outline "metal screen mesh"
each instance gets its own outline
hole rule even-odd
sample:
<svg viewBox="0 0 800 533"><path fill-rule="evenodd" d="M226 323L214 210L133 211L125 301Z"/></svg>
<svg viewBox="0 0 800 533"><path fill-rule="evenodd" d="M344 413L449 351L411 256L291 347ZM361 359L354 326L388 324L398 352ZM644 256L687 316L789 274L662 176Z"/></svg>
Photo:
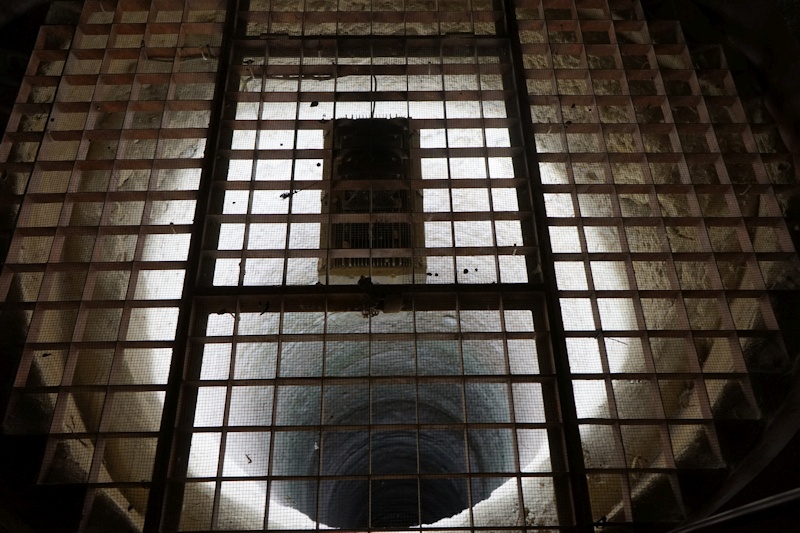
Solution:
<svg viewBox="0 0 800 533"><path fill-rule="evenodd" d="M743 109L721 50L714 46L690 54L677 23L646 22L638 2L520 2L517 3L523 56L547 217L585 462L594 519L633 521L679 520L690 507L679 471L684 468L712 473L725 465L734 445L725 435L744 420L759 418L759 409L747 375L747 360L766 346L782 349L766 288L780 283L797 260L779 206L783 179L778 170L782 157L774 157L776 132L756 109Z"/></svg>
<svg viewBox="0 0 800 533"><path fill-rule="evenodd" d="M763 394L750 377L764 357L786 357L770 290L791 287L798 260L784 219L795 169L763 104L740 99L721 47L688 48L678 22L647 21L635 0L517 0L511 7L479 0L337 1L136 1L86 1L77 26L43 26L0 150L4 200L16 224L0 279L4 332L19 363L4 422L6 434L49 434L38 483L88 486L78 531L186 531L338 528L386 529L568 531L594 523L664 527L680 521L698 504L691 496L739 460L749 444L737 442L761 423ZM407 173L387 184L376 177L338 180L336 139L347 121L395 120L407 126Z"/></svg>
<svg viewBox="0 0 800 533"><path fill-rule="evenodd" d="M43 432L50 434L39 477L41 483L85 483L92 487L87 497L83 527L98 527L96 522L109 507L124 515L129 527L142 528L148 498L184 280L194 210L214 88L225 9L214 2L89 2L85 3L78 27L47 26L42 29L3 145L4 179L15 180L18 193L25 191L2 279L6 318L25 343L4 427L15 433Z"/></svg>
<svg viewBox="0 0 800 533"><path fill-rule="evenodd" d="M544 509L552 499L553 484L548 435L558 421L547 414L542 389L553 391L553 374L539 374L539 357L550 367L546 331L539 332L540 306L531 309L531 297L485 293L479 297L432 293L403 299L404 310L365 318L359 310L361 296L330 296L311 306L306 298L269 298L270 311L262 312L265 297L209 301L200 309L214 309L226 302L232 312L198 310L196 330L206 334L194 340L193 378L186 381L186 425L180 425L181 449L188 449L188 461L180 464L184 477L175 477L173 488L183 499L179 530L247 528L293 529L307 527L309 519L341 528L393 528L448 519L452 524L521 525L518 503L523 492L531 508ZM539 523L558 523L552 510L537 517ZM502 502L492 501L495 489L505 494ZM500 514L513 524L498 524Z"/></svg>
<svg viewBox="0 0 800 533"><path fill-rule="evenodd" d="M353 281L332 267L346 259L374 265L395 258L408 258L413 268L397 269L383 276L377 268L363 269L363 275L380 276L383 283L524 283L537 264L521 149L511 147L509 128L519 127L506 109L513 97L506 44L495 39L471 40L456 38L425 40L385 39L378 41L335 40L242 42L235 56L227 97L230 120L225 120L223 134L230 137L230 148L219 152L230 163L217 167L221 178L215 182L206 245L217 252L207 252L205 282L215 286L339 284ZM409 117L411 169L400 185L411 205L396 214L336 210L337 183L332 176L332 141L338 119L364 119L372 117ZM361 247L335 235L344 225L371 223L406 223L410 234L396 252L384 246ZM381 187L375 179L364 188Z"/></svg>

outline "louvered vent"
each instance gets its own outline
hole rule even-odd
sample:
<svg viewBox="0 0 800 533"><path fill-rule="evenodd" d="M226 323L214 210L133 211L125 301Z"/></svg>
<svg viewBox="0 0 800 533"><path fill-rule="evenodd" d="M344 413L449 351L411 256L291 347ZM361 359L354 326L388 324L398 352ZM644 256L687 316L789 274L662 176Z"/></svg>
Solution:
<svg viewBox="0 0 800 533"><path fill-rule="evenodd" d="M332 147L333 151L330 196L325 203L332 222L323 231L323 239L327 238L329 248L335 250L353 250L352 254L339 255L329 259L330 265L326 272L326 259L321 259L319 268L320 277L355 278L366 276L378 279L412 275L415 269L424 275L425 259L412 257L412 249L416 243L423 243L423 229L420 222L413 219L413 213L422 213L422 196L411 189L410 131L407 118L371 119L341 119L334 122Z"/></svg>

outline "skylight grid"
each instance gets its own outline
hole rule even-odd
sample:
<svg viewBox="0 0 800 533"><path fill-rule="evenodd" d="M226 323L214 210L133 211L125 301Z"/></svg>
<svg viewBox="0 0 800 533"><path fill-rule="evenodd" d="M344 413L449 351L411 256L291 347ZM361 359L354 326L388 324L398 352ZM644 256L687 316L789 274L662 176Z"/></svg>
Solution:
<svg viewBox="0 0 800 533"><path fill-rule="evenodd" d="M15 183L18 221L0 280L5 307L3 313L4 330L18 333L19 364L4 425L4 434L48 433L42 444L40 471L28 473L44 485L83 484L85 496L81 527L93 528L93 510L112 507L125 513L127 526L141 531L154 475L155 458L174 345L196 203L218 65L224 7L217 2L161 2L154 4L125 0L118 2L85 2L76 26L43 26L3 150L3 181Z"/></svg>
<svg viewBox="0 0 800 533"><path fill-rule="evenodd" d="M177 429L189 458L173 470L173 491L183 502L179 530L254 527L261 523L277 529L304 527L311 521L340 528L389 527L412 523L445 526L452 515L490 526L501 512L509 525L525 522L523 508L543 505L552 496L554 479L560 473L551 465L549 433L560 425L550 403L554 376L539 371L539 367L550 368L547 331L541 329L541 299L491 293L475 298L441 293L404 298L403 311L366 316L359 310L361 296L334 296L310 306L301 298L250 297L207 300L197 311L197 327L205 330L193 342L192 365L184 385L185 422ZM373 502L358 512L342 513L351 497ZM557 524L557 517L542 513L538 524ZM222 305L231 312L208 311Z"/></svg>
<svg viewBox="0 0 800 533"><path fill-rule="evenodd" d="M24 453L6 455L19 476L48 487L23 484L21 512L39 491L58 495L50 522L74 531L302 530L330 525L349 530L551 531L674 527L715 492L721 474L740 466L784 400L792 361L790 295L799 276L790 220L796 186L794 162L760 96L741 97L721 46L686 44L678 22L646 20L640 0L86 0L74 25L43 26L0 149L8 252L0 277L5 364L14 378L3 420L3 438Z"/></svg>
<svg viewBox="0 0 800 533"><path fill-rule="evenodd" d="M548 225L593 515L621 522L635 521L647 513L648 497L659 500L658 520L682 518L688 503L676 472L687 465L710 473L726 464L732 445L717 433L731 416L750 421L761 416L745 364L754 348L773 336L778 324L767 302L765 282L776 275L767 254L790 252L785 229L773 225L775 192L753 136L757 128L748 124L722 52L716 49L706 57L693 57L676 23L646 23L638 1L595 2L605 14L586 12L591 2L523 1L530 10L519 12L524 66Z"/></svg>
<svg viewBox="0 0 800 533"><path fill-rule="evenodd" d="M362 273L386 283L525 283L536 269L537 255L531 236L532 219L527 199L525 171L521 149L512 147L510 128L516 128L506 49L497 41L458 39L439 41L392 40L388 42L322 41L316 46L282 41L255 49L253 44L243 44L229 86L230 118L224 122L231 146L222 153L227 161L214 185L215 211L209 217L206 282L215 286L294 285L350 283L329 269L344 257L373 268ZM335 201L332 142L339 119L408 117L410 172L401 185L415 199L407 211L394 213L338 213L329 204ZM343 240L332 232L343 224L370 223L407 224L411 232L399 249L376 246L347 250L337 249ZM383 277L375 268L408 260L413 267Z"/></svg>
<svg viewBox="0 0 800 533"><path fill-rule="evenodd" d="M269 0L251 0L248 9L241 14L245 24L244 32L249 37L259 37L265 35L285 35L310 37L335 35L339 36L362 35L383 36L469 34L486 36L497 35L497 25L503 16L502 10L490 0L414 0L399 4L391 0L316 0L308 2L294 0L281 2L277 5Z"/></svg>

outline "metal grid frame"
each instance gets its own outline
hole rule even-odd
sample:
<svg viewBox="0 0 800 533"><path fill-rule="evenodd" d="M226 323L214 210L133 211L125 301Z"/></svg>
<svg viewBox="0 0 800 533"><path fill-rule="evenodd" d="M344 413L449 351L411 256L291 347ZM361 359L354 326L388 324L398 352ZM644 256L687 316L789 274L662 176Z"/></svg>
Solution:
<svg viewBox="0 0 800 533"><path fill-rule="evenodd" d="M511 132L511 151L534 139L525 155L539 166L540 182L511 184L531 187L543 259L544 285L528 285L526 296L540 294L555 354L546 378L560 393L549 396L563 418L547 418L556 489L560 493L559 524L524 524L565 530L586 528L603 516L610 522L675 521L686 513L685 467L701 478L713 476L737 454L726 435L761 416L748 376L748 356L761 346L784 350L768 294L796 271L797 258L783 218L792 165L764 111L739 100L721 49L689 53L676 22L648 22L634 0L521 0L502 9L475 1L467 12L445 3L433 10L425 2L407 12L340 2L334 23L326 5L306 16L298 2L279 11L261 2L228 18L228 32L238 23L247 37L271 39L285 33L312 39L332 33L345 40L355 34L432 35L463 31L494 38L508 28L516 83L528 89L520 113L525 134ZM225 309L254 309L273 289L195 287L201 250L187 239L199 234L206 216L173 218L212 198L212 155L201 161L203 147L226 145L226 114L216 117L211 97L225 84L230 42L222 43L224 5L214 1L87 2L78 27L44 27L2 146L4 180L12 181L9 204L19 220L0 279L6 316L27 336L5 427L52 434L40 480L59 484L69 472L63 459L73 459L90 489L82 527L93 526L93 505L115 505L152 530L160 530L162 508L176 501L165 492L167 466L183 441L172 441L191 318ZM149 277L166 275L185 290L158 295L147 289ZM160 411L163 402L165 418L130 418L121 410ZM171 373L151 371L144 360L173 360ZM491 289L459 283L458 294L494 294ZM165 328L154 336L149 325L170 315ZM292 300L303 293L287 287L277 297ZM436 293L418 284L414 299ZM318 292L337 299L342 289ZM254 67L236 65L243 77ZM663 502L658 514L650 503Z"/></svg>
<svg viewBox="0 0 800 533"><path fill-rule="evenodd" d="M190 457L172 470L169 518L177 528L241 528L243 495L236 500L234 486L249 487L254 481L263 483L262 493L274 494L275 501L296 507L321 521L333 512L331 484L410 480L423 486L432 480L465 483L465 497L487 498L489 490L480 484L516 478L519 500L524 492L531 508L538 499L533 484L552 487L563 483L566 473L548 463L521 475L523 461L532 459L517 447L516 437L504 444L493 442L497 449L507 446L506 464L485 456L488 444L475 435L503 432L549 447L547 434L559 431L546 396L556 388L548 331L539 328L545 325L543 300L528 293L475 291L458 295L433 287L424 292L395 291L408 311L364 318L361 312L364 296L358 291L329 290L326 295L265 293L257 295L203 297L197 304L195 329L208 335L192 339L191 377L185 381L183 421L178 427L180 456ZM416 471L397 472L378 468L390 459L385 451L365 449L366 456L377 455L369 464L341 471L325 461L326 453L338 458L336 446L324 439L417 432ZM424 466L433 444L419 435L444 430L463 435L465 462L451 471L426 471ZM374 394L383 387L405 385L415 411L407 421L376 411ZM247 517L249 527L299 528L304 522L271 502L265 513L263 497L256 515ZM266 411L246 407L247 397L235 394L245 387L267 387L270 391ZM464 390L453 412L443 418L430 394L444 395L445 389ZM302 412L282 407L283 391L316 390ZM192 439L210 433L224 436L211 446L215 467L210 472L197 457L209 452L207 442L192 447ZM273 435L258 447L251 441L248 449L235 442L228 449L220 448L226 434L246 439L250 432ZM488 417L484 408L507 395L505 417ZM287 497L279 487L288 483L303 483L309 491L306 502L296 492ZM343 346L351 350L359 343L364 357L343 368ZM494 526L497 521L489 514L476 512L468 521L476 527ZM253 360L254 351L273 354L268 363ZM288 438L291 442L271 451L266 443ZM458 346L453 360L442 361L451 344ZM308 451L307 461L294 461L297 448ZM362 412L339 413L343 403ZM383 354L389 345L405 354ZM201 486L210 483L218 488L209 491ZM301 392L288 392L296 401Z"/></svg>
<svg viewBox="0 0 800 533"><path fill-rule="evenodd" d="M523 283L536 268L536 245L528 245L531 216L525 197L516 191L526 186L524 164L520 162L521 150L510 146L509 128L516 127L505 109L510 93L502 84L510 75L510 64L501 62L506 43L486 37L474 42L466 38L432 39L383 38L373 41L342 39L241 41L229 85L230 117L223 121L224 135L231 137L231 149L219 150L229 166L218 166L219 178L215 183L204 258L206 283L217 285L308 284L320 260L327 264L354 252L320 246L319 230L340 221L366 222L372 215L332 214L322 204L331 198L331 153L324 140L330 135L330 121L351 116L408 115L415 139L411 149L412 175L406 186L424 199L423 211L381 217L425 229L425 242L414 243L411 251L363 250L364 257L409 256L414 264L424 261L429 266L402 283ZM247 260L269 262L268 267L247 270ZM264 241L277 232L285 237L273 243ZM264 269L283 275L266 280ZM480 232L467 226L476 224L489 225ZM378 86L376 91L365 91L366 84ZM459 132L468 132L472 137L458 139ZM319 276L322 283L334 283L326 276ZM470 90L455 86L458 81L469 86ZM456 109L461 101L468 109ZM322 244L332 240L323 235Z"/></svg>
<svg viewBox="0 0 800 533"><path fill-rule="evenodd" d="M316 80L316 78L331 79L330 67L326 58L330 52L344 45L350 47L349 51L352 57L353 49L361 52L355 55L354 65L350 66L346 58L340 58L342 65L336 67L337 73L333 76L335 80L345 78L349 75L365 75L372 78L370 82L380 87L384 77L393 74L403 74L406 68L411 69L412 73L417 71L430 75L432 70L437 70L436 76L444 76L447 80L447 61L441 60L443 67L437 65L431 66L429 61L427 65L420 65L412 64L408 67L404 67L402 63L392 57L388 57L383 65L378 64L377 68L373 63L378 63L382 56L376 56L373 50L374 45L368 41L359 41L342 39L338 41L328 40L322 41L316 39L312 41L288 41L284 40L274 41L267 41L269 49L273 48L280 51L277 55L277 69L273 73L263 64L268 62L263 59L259 60L259 56L248 53L250 49L259 50L265 45L258 41L252 42L242 41L240 45L243 51L238 53L234 52L234 62L231 69L231 80L228 85L228 96L230 104L224 106L225 114L235 119L239 119L239 112L236 106L238 102L263 102L269 103L273 101L282 102L287 100L292 102L293 112L282 121L275 120L273 116L271 121L260 119L256 122L253 118L261 117L261 112L256 113L249 122L223 119L223 136L221 142L222 147L220 152L222 164L217 166L217 179L212 187L211 198L211 206L208 211L208 218L211 222L206 233L205 256L213 259L203 262L207 266L212 263L214 257L219 255L219 251L212 251L218 246L219 238L215 233L217 230L216 219L220 216L213 213L223 212L222 221L225 217L225 208L233 203L221 199L219 194L215 194L215 189L224 191L231 188L231 184L240 185L250 188L258 184L259 179L256 165L261 164L264 154L269 160L270 154L261 150L247 150L231 151L229 155L224 148L229 142L231 146L237 146L237 133L236 126L246 131L256 129L255 138L245 141L249 145L259 148L259 135L268 135L271 127L282 127L287 119L292 121L293 131L300 131L306 127L319 128L316 122L325 122L326 116L318 121L316 117L309 116L303 117L306 121L299 120L295 113L301 112L298 105L304 105L307 101L311 108L330 106L335 102L341 101L346 103L352 101L365 103L369 107L371 100L373 109L382 103L396 101L404 102L403 97L406 91L389 91L370 94L356 88L354 92L335 93L331 92L316 91L311 93L294 93L298 88L298 83L289 89L293 91L287 94L261 93L260 89L255 92L243 92L241 88L248 88L248 84L258 85L259 78L263 79L262 83L265 87L272 77L277 75L282 82L286 77L299 79L302 85L304 79L311 78ZM172 486L172 493L168 498L165 510L168 528L219 527L220 522L227 524L227 527L234 527L235 517L230 514L230 510L226 510L226 500L230 497L230 493L225 494L221 485L217 485L218 490L206 490L206 495L202 494L204 491L201 484L196 483L184 486L187 473L191 474L191 467L187 472L188 462L183 462L173 463L173 469L171 473ZM520 525L525 524L532 526L558 523L559 519L564 525L572 522L571 513L572 506L569 485L565 475L570 469L566 467L567 461L560 446L565 440L561 432L560 417L559 412L563 410L562 406L557 405L559 398L556 392L557 388L552 380L555 375L552 360L546 364L546 371L550 378L545 378L547 385L543 400L548 412L546 424L542 427L549 435L547 446L550 448L547 455L552 455L552 470L554 474L543 474L548 479L555 474L555 478L551 479L550 483L554 486L552 490L557 490L560 496L556 500L559 515L550 514L548 518L537 516L531 511L526 517L521 512L523 506L521 502L522 494L508 500L519 509L513 512L518 515L514 521ZM503 74L502 83L506 84L488 91L491 96L497 98L502 98L503 107L510 106L508 112L512 113L517 104L513 88L513 77L510 65L506 66L500 65L498 71L497 59L487 61L475 61L481 70L469 69L469 62L465 63L465 58L469 61L469 56L475 57L475 51L482 48L490 50L497 54L498 41L484 38L480 40L468 39L460 37L456 38L429 40L418 39L414 41L403 39L392 38L389 44L384 38L379 49L392 50L398 47L395 43L400 43L403 50L409 47L420 49L434 48L439 51L439 58L451 56L442 56L441 49L450 47L457 49L466 45L469 50L473 50L472 54L463 55L463 51L452 58L452 62L457 63L450 68L453 73L477 77L478 72L492 74L496 73ZM311 296L309 290L301 286L292 286L293 284L283 280L268 281L265 283L245 284L241 287L241 279L237 289L217 286L212 276L201 274L202 284L206 285L206 289L200 289L200 293L207 294L209 298L217 294L221 295L213 297L213 306L218 314L220 309L231 309L231 317L234 318L234 323L238 323L240 314L232 310L237 305L233 302L228 302L228 305L217 305L218 299L227 299L222 294L230 294L232 291L239 295L260 294L256 306L260 311L259 316L269 316L273 311L275 302L268 296L275 290L268 285L285 285L283 291L292 288L291 294L298 295L308 295L305 300L316 303L307 305L319 305L322 289L318 286L311 291L315 296ZM418 119L415 123L412 119L412 128L416 125L419 129L435 126L447 126L451 128L443 137L449 141L453 131L458 132L458 126L480 126L484 121L491 122L491 126L510 128L508 136L517 139L522 138L521 132L516 129L518 122L516 118L505 119L500 116L496 118L483 118L483 113L479 111L479 115L474 118L452 118L448 119L443 115L439 120L435 117ZM198 428L193 427L192 422L194 416L203 411L192 407L196 401L206 402L204 396L198 396L198 389L193 386L186 386L182 401L183 410L181 415L185 421L182 427L187 434L183 436L174 453L174 458L187 457L192 457L192 451L191 438L192 432L206 432ZM473 155L481 155L487 152L492 156L495 150L498 155L517 155L512 167L517 171L525 175L525 162L519 158L524 153L520 150L483 148L476 150L461 149L457 147L451 148L446 144L441 148L429 147L422 142L419 151L412 148L412 152L418 151L420 155L412 153L412 158L427 155L426 151L440 157L443 155L448 156L461 153ZM414 97L410 99L416 102L432 101L441 104L445 93L452 97L454 102L475 100L477 91L456 91L456 86L442 92L452 82L443 82L441 88L437 91L423 91L410 94ZM425 284L419 285L420 281L429 283L434 282L435 274L429 274L421 280L410 280L414 285L398 286L394 290L391 285L381 287L381 291L391 293L391 297L404 300L408 293L400 291L417 291L425 288ZM285 182L295 178L291 176L288 180L284 178L282 182L278 182L267 188L272 195L283 197L282 199L292 199L294 191L304 191L310 188L301 181L301 186ZM538 279L538 261L535 257L537 249L528 245L529 250L518 244L530 241L524 241L521 234L523 230L520 226L519 235L513 247L507 247L506 253L515 256L519 250L527 254L533 254L533 261L529 262L528 268L533 275L530 279ZM237 172L232 174L228 165L227 161L236 161L236 159L243 159L253 161L249 174L256 179L248 183L237 183L239 179ZM336 477L315 472L308 472L307 477L296 480L314 484L318 488L313 490L309 487L310 492L317 493L320 489L321 484L342 481ZM489 517L486 523L487 517L473 514L469 511L467 520L475 527L512 527L512 524L503 524L497 523L496 518ZM269 507L265 512L262 504L261 511L261 516L257 517L251 525L258 523L280 528L281 526L269 522L274 519L278 524L282 523L270 516L276 512L272 508L274 504L270 503ZM474 286L474 290L467 292L483 299L490 298L496 289L495 285L487 284L488 280L483 280L485 284ZM510 220L516 219L523 223L527 220L528 224L524 231L528 233L534 230L530 214L526 217L524 212L500 213L501 217ZM474 478L475 482L480 483L481 475L475 476L465 472L461 473L457 471L449 474L441 474L433 477L439 479L444 475L447 480L460 480L466 483L469 479ZM195 361L187 368L188 376L195 376L202 375L202 369L197 367L202 358L200 352L195 349L193 355L189 355L188 361ZM516 288L523 290L522 294L528 299L537 299L536 292L531 292L531 287L535 289L536 283L523 285L516 282ZM525 187L527 183L527 179L516 179L514 184L516 189L514 195L521 199L525 199ZM423 471L418 471L412 475L412 479L417 478L417 483L425 483L430 474L427 474ZM422 176L422 180L417 179L412 181L412 189L426 185L432 176ZM471 184L480 181L479 185L498 186L492 183L491 178L480 180L474 178L462 181ZM305 67L294 66L300 64L300 58L305 56L301 54L307 54L310 59L311 66L306 73ZM467 222L476 218L483 218L480 214L465 213L458 219ZM357 303L355 310L364 309L364 295L360 294L353 298ZM364 481L364 475L352 474L342 479L358 482ZM264 477L270 487L274 483L277 487L282 483L280 478L273 477ZM309 154L305 154L302 150L293 149L292 156L319 155L310 150L306 150ZM519 488L531 481L530 476L518 477L517 484ZM530 507L535 508L533 502L537 499L531 492L531 487L527 487L528 497L531 501ZM201 324L205 322L208 311L204 311L194 317L199 318ZM302 520L293 524L283 519L283 527L298 527ZM359 57L367 57L364 51L368 51L369 61L368 65L363 65L363 60L358 60ZM463 427L472 428L474 424L467 422L465 426L462 419L458 424ZM550 353L549 342L542 339L548 347L541 352L541 354ZM371 475L368 479L376 478L372 481L381 481L381 475ZM203 509L202 516L193 515L193 510ZM437 185L437 187L450 187L448 180ZM319 182L324 188L327 184L324 179L312 183L312 186ZM231 402L232 394L225 394L221 397L227 398L226 402ZM306 510L309 514L316 515L316 509L312 506L310 511ZM237 217L247 221L255 219L248 215L244 217ZM443 288L454 289L454 285L439 286L439 290ZM499 41L502 50L508 45L503 41ZM450 250L445 250L443 252L458 253L458 249ZM462 381L465 377L455 377L456 381ZM318 512L325 514L324 505ZM325 50L325 57L321 57L321 50ZM508 185L507 180L503 180L502 186ZM450 281L451 285L456 279L454 275ZM438 285L431 285L427 288L434 289ZM211 482L211 479L203 479L205 483ZM194 340L191 346L199 346ZM473 249L467 249L467 252L474 253ZM431 377L434 382L440 378ZM484 169L487 163L485 159L483 163ZM528 200L520 200L519 205ZM288 184L289 194L285 193ZM425 502L424 498L420 498L420 502ZM491 213L492 218L498 213ZM220 466L220 462L216 468L225 468ZM193 521L200 520L199 525ZM478 249L483 253L486 249ZM370 382L375 378L367 378ZM324 165L330 164L323 160ZM329 157L323 151L322 155ZM284 191L280 196L278 191ZM258 287L264 284L268 287ZM368 431L374 431L367 426ZM202 444L199 449L205 449ZM212 493L210 500L208 492ZM524 282L529 279L526 275ZM268 59L274 55L267 55ZM243 187L236 187L237 191ZM416 302L419 297L411 301ZM182 514L177 511L183 509ZM393 50L392 56L397 53ZM337 116L334 110L333 117ZM418 253L419 248L413 251ZM230 362L233 364L233 355ZM524 281L512 279L511 281ZM543 503L538 505L543 508ZM445 284L449 280L443 280ZM352 306L348 310L353 311ZM274 383L280 383L281 379ZM199 391L203 392L202 386ZM534 237L527 237L528 240ZM290 50L289 54L285 50ZM337 72L342 69L342 73ZM409 80L414 79L409 76ZM420 132L420 137L424 136ZM284 256L287 251L283 251ZM346 289L346 285L341 288ZM249 305L254 305L251 301ZM416 382L416 378L411 378ZM551 512L556 508L551 508ZM425 216L429 218L430 214ZM196 330L197 334L201 332ZM288 139L290 143L292 139ZM239 222L238 218L235 222ZM427 294L426 290L423 294ZM394 377L402 379L398 376ZM537 479L541 477L541 473Z"/></svg>
<svg viewBox="0 0 800 533"><path fill-rule="evenodd" d="M523 57L544 200L583 450L593 517L622 522L679 520L691 505L682 469L694 469L700 479L713 477L736 452L727 434L732 428L762 416L746 372L754 349L765 344L783 348L766 289L780 284L796 258L779 206L784 184L763 137L776 135L774 128L752 123L756 114L746 115L719 47L690 54L677 23L645 21L638 1L566 2L517 2Z"/></svg>
<svg viewBox="0 0 800 533"><path fill-rule="evenodd" d="M86 1L77 27L45 26L41 31L3 144L4 180L13 181L16 228L3 271L4 320L10 320L23 348L4 425L12 432L50 434L38 480L41 484L83 483L88 489L80 529L92 528L106 509L118 509L136 528L142 528L152 479L187 263L194 211L215 87L225 9L219 2ZM165 276L175 284L169 291L153 292L151 280Z"/></svg>

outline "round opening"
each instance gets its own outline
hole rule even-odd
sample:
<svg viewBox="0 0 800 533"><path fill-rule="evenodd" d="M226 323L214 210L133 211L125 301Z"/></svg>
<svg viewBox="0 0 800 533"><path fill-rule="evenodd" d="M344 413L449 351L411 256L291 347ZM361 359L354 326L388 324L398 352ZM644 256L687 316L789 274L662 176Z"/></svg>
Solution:
<svg viewBox="0 0 800 533"><path fill-rule="evenodd" d="M512 472L516 469L513 453L512 432L508 430L470 431L464 424L463 406L459 396L435 393L436 389L426 389L417 393L417 401L409 401L405 388L385 388L373 394L371 402L355 403L347 390L325 396L325 412L338 413L326 426L317 442L317 432L292 432L273 458L275 471L307 476L322 475L320 489L315 493L303 484L278 484L269 497L274 501L289 502L290 506L320 523L336 528L362 528L373 527L400 528L433 523L456 514L485 499L508 478L502 477L470 477L469 473ZM478 419L504 418L506 401L493 401L492 395L479 387L469 390L470 413ZM307 424L303 388L298 388L296 397L286 401L297 409L291 411L292 425ZM363 413L371 413L371 427L349 426ZM456 390L462 385L453 383Z"/></svg>

